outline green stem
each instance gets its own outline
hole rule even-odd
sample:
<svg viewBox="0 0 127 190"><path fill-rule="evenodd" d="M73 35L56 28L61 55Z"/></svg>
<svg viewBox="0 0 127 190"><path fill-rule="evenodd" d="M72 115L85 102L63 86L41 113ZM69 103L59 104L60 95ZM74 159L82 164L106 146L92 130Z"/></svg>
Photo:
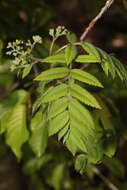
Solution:
<svg viewBox="0 0 127 190"><path fill-rule="evenodd" d="M55 37L52 41L49 52L49 56L51 56L53 51L53 47L56 40L56 39Z"/></svg>

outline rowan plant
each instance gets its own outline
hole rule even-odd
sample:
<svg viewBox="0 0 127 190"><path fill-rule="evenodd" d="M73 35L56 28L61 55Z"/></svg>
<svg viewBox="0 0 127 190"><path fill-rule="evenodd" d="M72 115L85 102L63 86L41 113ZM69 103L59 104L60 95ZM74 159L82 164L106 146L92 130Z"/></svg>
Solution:
<svg viewBox="0 0 127 190"><path fill-rule="evenodd" d="M25 88L19 89L15 89L11 94L8 99L1 104L0 127L0 133L5 135L6 144L10 147L19 160L23 157L22 147L25 142L38 159L43 157L46 153L49 139L53 136L55 140L59 142L61 149L65 146L68 151L72 154L75 161L75 169L82 174L86 171L89 166L99 164L104 161L104 159L113 157L117 148L117 139L118 129L113 121L112 109L116 110L117 109L110 98L105 93L105 83L103 77L108 81L114 81L117 79L126 85L127 81L127 71L118 59L112 54L110 54L92 44L85 41L85 37L97 21L111 5L114 1L107 1L105 6L94 20L90 24L82 35L79 41L77 36L68 30L63 26L59 26L55 29L50 29L49 33L51 41L49 48L48 56L42 58L35 56L35 50L38 45L42 46L46 42L38 35L32 37L32 39L25 42L22 40L17 40L14 42L9 42L7 49L7 55L11 56L12 60L10 66L12 72L16 72L19 78L27 83L30 81L30 87L26 90ZM62 46L58 46L57 41L60 38L66 38L66 44ZM94 170L97 174L97 169L93 167ZM57 48L54 47L57 43ZM115 118L118 113L116 113Z"/></svg>

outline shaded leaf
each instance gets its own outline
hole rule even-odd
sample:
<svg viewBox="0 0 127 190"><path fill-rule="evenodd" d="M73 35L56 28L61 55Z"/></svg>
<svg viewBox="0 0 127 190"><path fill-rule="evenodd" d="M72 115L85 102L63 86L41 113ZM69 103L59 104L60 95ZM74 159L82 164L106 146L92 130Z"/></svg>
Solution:
<svg viewBox="0 0 127 190"><path fill-rule="evenodd" d="M21 158L21 148L24 143L28 140L29 133L26 127L26 106L24 105L16 105L14 108L9 120L7 127L6 142L11 148L12 150L18 158Z"/></svg>
<svg viewBox="0 0 127 190"><path fill-rule="evenodd" d="M48 127L47 127L45 123L45 125L41 123L38 128L38 125L36 129L37 130L32 131L31 137L29 141L30 146L33 151L36 155L38 157L40 157L44 152L47 146L48 138Z"/></svg>
<svg viewBox="0 0 127 190"><path fill-rule="evenodd" d="M103 160L103 162L115 175L119 177L123 177L125 173L125 169L123 164L119 159L115 158L111 158L105 157Z"/></svg>
<svg viewBox="0 0 127 190"><path fill-rule="evenodd" d="M23 69L22 78L24 79L30 72L32 68L32 65L30 65L28 66Z"/></svg>
<svg viewBox="0 0 127 190"><path fill-rule="evenodd" d="M87 164L87 159L88 161L87 155L83 154L79 154L81 155L77 156L75 163L75 169L79 172L81 173L79 174L83 174L86 168Z"/></svg>
<svg viewBox="0 0 127 190"><path fill-rule="evenodd" d="M74 43L78 41L76 35L74 33L70 32L66 35L68 41L71 43Z"/></svg>

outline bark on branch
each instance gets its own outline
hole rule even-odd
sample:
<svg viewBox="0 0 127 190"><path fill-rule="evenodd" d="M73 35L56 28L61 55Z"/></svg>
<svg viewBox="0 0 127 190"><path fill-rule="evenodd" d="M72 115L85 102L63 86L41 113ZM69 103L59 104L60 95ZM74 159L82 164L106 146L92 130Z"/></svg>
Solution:
<svg viewBox="0 0 127 190"><path fill-rule="evenodd" d="M89 32L90 30L91 32L91 30L94 26L95 24L102 16L110 7L114 2L114 0L107 0L104 6L95 18L90 22L88 26L84 31L80 38L80 41L83 41Z"/></svg>

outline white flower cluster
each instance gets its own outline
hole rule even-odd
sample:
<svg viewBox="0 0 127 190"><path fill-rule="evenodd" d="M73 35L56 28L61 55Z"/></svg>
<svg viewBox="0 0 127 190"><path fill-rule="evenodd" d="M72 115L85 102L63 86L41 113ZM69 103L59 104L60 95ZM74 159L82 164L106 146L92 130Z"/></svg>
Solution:
<svg viewBox="0 0 127 190"><path fill-rule="evenodd" d="M14 56L14 60L12 62L11 67L11 71L14 71L16 69L23 68L28 64L31 62L31 58L30 56L33 49L37 43L41 44L42 42L42 38L38 35L32 37L33 41L32 43L30 40L28 40L25 45L22 40L17 40L14 42L9 42L7 48L8 50L6 54L9 55L10 55Z"/></svg>

